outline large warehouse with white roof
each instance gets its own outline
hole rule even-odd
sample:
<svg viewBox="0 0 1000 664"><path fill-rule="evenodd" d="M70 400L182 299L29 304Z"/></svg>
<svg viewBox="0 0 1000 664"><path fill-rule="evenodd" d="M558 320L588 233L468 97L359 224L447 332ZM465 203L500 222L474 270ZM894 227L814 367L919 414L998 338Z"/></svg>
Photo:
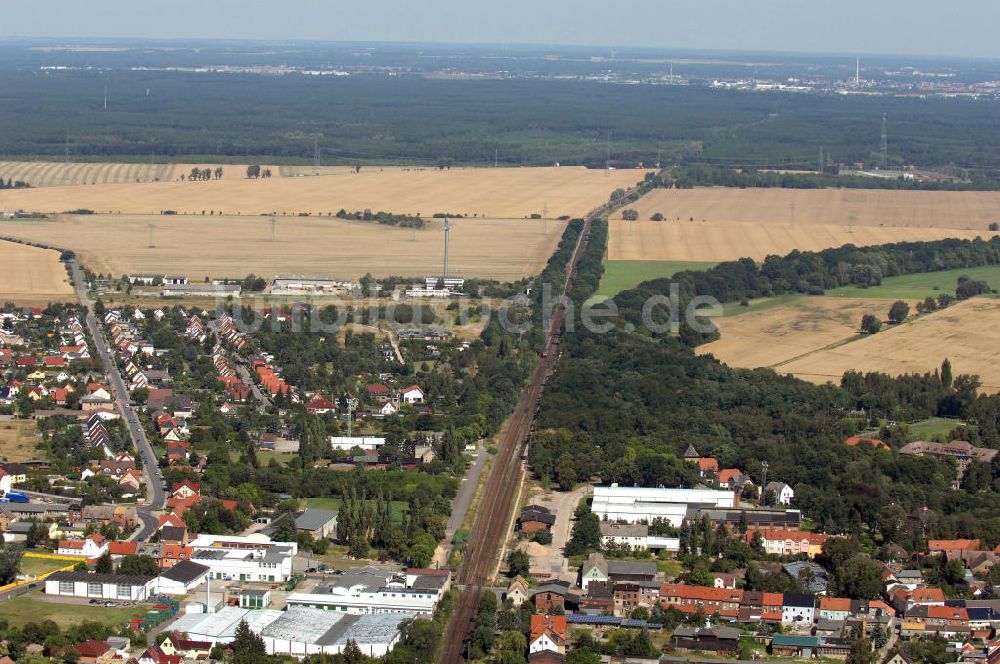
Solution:
<svg viewBox="0 0 1000 664"><path fill-rule="evenodd" d="M674 527L680 527L690 508L732 508L736 506L736 494L731 491L722 491L705 489L623 487L617 484L606 486L598 486L594 488L592 511L602 520L631 523L643 522L650 523L657 518L667 519Z"/></svg>

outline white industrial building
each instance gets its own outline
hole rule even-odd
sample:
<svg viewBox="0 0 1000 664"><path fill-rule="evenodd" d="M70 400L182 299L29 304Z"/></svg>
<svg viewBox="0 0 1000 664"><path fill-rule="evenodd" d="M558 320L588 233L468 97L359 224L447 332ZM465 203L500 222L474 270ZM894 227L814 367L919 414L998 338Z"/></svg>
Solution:
<svg viewBox="0 0 1000 664"><path fill-rule="evenodd" d="M351 640L355 642L363 654L372 657L384 656L395 646L401 636L400 627L402 623L415 617L414 613L354 615L330 611L297 607L291 607L261 632L268 654L301 657L313 654L340 654Z"/></svg>
<svg viewBox="0 0 1000 664"><path fill-rule="evenodd" d="M348 451L356 447L366 452L374 453L385 444L385 437L331 436L330 439L331 446L333 450Z"/></svg>
<svg viewBox="0 0 1000 664"><path fill-rule="evenodd" d="M283 612L276 610L251 610L228 606L214 613L189 612L183 615L170 625L170 629L187 634L189 640L209 642L213 645L229 643L234 640L236 631L241 621L246 621L250 630L258 634L267 626L279 618Z"/></svg>
<svg viewBox="0 0 1000 664"><path fill-rule="evenodd" d="M631 523L650 523L657 518L667 519L674 527L680 527L689 509L706 507L713 508L732 508L736 506L736 496L735 492L705 489L622 487L615 483L608 486L595 486L591 510L603 521Z"/></svg>
<svg viewBox="0 0 1000 664"><path fill-rule="evenodd" d="M287 611L267 610L251 610L234 607L226 607L215 614L187 613L172 624L171 629L187 634L189 639L217 644L226 644L232 641L241 621L246 621L251 631L260 635L264 641L268 654L289 655L300 658L313 654L337 654L342 652L349 641L355 642L364 654L373 657L384 655L390 651L400 639L400 626L406 621L414 618L417 614L407 613L368 615L357 615L299 607L289 607Z"/></svg>
<svg viewBox="0 0 1000 664"><path fill-rule="evenodd" d="M322 293L346 293L356 289L359 285L352 280L322 275L276 275L271 284L271 293L311 293L315 292Z"/></svg>
<svg viewBox="0 0 1000 664"><path fill-rule="evenodd" d="M114 574L94 574L86 572L60 571L49 575L45 581L45 593L59 596L114 600L143 601L157 593L158 576L138 576Z"/></svg>
<svg viewBox="0 0 1000 664"><path fill-rule="evenodd" d="M163 572L159 576L158 592L162 594L177 595L183 595L187 594L206 581L211 572L211 568L203 564L189 560L182 560Z"/></svg>
<svg viewBox="0 0 1000 664"><path fill-rule="evenodd" d="M384 613L410 613L426 615L432 614L436 603L445 591L450 580L448 575L417 575L410 580L404 575L372 566L368 566L347 572L328 585L318 585L310 592L293 592L287 597L288 607L296 606L328 610L358 615Z"/></svg>
<svg viewBox="0 0 1000 664"><path fill-rule="evenodd" d="M647 549L656 551L663 550L674 552L678 551L680 547L680 539L676 537L669 537L650 535L648 526L644 524L619 524L603 521L600 525L603 546L626 546L636 549Z"/></svg>
<svg viewBox="0 0 1000 664"><path fill-rule="evenodd" d="M254 534L245 537L229 536L201 535L188 544L193 550L190 560L210 568L209 578L214 579L267 582L283 582L288 580L292 573L292 561L297 551L297 544L293 542L272 542L266 535Z"/></svg>

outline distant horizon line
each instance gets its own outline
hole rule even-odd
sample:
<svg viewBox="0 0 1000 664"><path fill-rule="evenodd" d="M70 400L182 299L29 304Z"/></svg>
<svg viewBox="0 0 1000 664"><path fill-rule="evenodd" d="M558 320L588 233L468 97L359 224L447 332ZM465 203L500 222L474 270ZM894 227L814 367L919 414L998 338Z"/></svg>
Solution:
<svg viewBox="0 0 1000 664"><path fill-rule="evenodd" d="M803 56L830 58L854 58L879 57L899 59L914 58L925 60L970 61L1000 62L1000 56L947 55L922 53L774 50L738 49L711 47L676 47L570 43L518 42L413 41L334 39L300 38L208 37L176 37L42 36L0 35L0 45L6 42L117 43L135 43L152 42L157 43L275 44L377 46L506 48L525 49L595 49L620 51L624 53L644 53L675 54L780 56L784 57Z"/></svg>

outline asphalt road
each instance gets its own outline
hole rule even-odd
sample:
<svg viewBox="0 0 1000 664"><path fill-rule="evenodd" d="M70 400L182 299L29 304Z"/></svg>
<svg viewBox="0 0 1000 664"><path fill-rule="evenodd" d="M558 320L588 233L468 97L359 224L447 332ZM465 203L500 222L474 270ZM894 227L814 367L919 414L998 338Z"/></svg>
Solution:
<svg viewBox="0 0 1000 664"><path fill-rule="evenodd" d="M158 525L158 517L154 512L164 509L167 498L162 474L155 457L154 452L134 408L126 385L113 359L109 344L96 318L94 311L94 303L87 294L85 280L77 262L75 259L68 261L78 299L87 310L86 325L96 347L97 356L105 371L114 396L116 407L119 411L141 460L147 495L146 505L139 506L138 512L142 527L134 533L130 539L146 540L155 532Z"/></svg>

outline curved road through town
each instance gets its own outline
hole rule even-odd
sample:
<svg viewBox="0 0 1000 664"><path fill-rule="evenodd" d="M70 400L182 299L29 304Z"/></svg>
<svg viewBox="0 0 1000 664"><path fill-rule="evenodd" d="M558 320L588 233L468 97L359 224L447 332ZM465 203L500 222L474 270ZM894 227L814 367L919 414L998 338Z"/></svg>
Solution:
<svg viewBox="0 0 1000 664"><path fill-rule="evenodd" d="M107 339L96 317L93 300L88 296L85 279L75 258L67 261L79 301L86 309L86 326L95 345L98 358L105 370L116 404L140 459L147 492L147 503L137 509L141 524L140 529L133 533L130 539L147 540L158 528L158 517L154 512L163 510L166 502L166 493L162 473L156 461L154 452L132 403L128 389L117 367Z"/></svg>

